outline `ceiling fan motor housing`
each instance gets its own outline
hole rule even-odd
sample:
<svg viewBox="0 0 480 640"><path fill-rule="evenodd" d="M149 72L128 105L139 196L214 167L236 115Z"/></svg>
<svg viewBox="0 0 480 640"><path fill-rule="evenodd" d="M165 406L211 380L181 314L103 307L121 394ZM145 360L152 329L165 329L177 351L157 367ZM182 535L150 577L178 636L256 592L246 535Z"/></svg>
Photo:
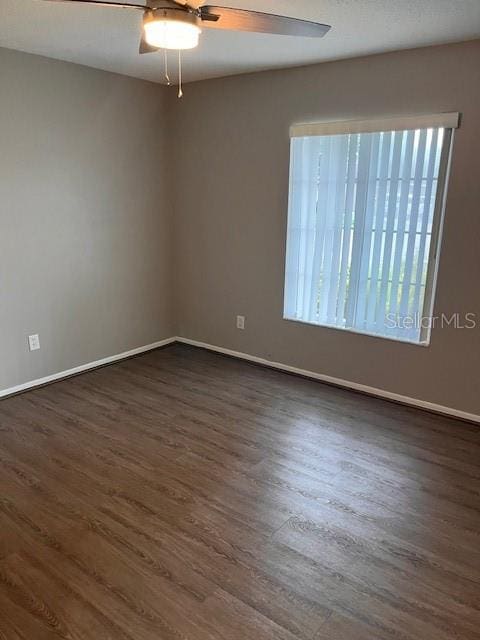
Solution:
<svg viewBox="0 0 480 640"><path fill-rule="evenodd" d="M198 45L199 37L201 30L200 26L201 22L199 16L195 13L185 8L161 8L145 11L143 24L146 41L152 46L160 48L180 50L185 49L192 49Z"/></svg>

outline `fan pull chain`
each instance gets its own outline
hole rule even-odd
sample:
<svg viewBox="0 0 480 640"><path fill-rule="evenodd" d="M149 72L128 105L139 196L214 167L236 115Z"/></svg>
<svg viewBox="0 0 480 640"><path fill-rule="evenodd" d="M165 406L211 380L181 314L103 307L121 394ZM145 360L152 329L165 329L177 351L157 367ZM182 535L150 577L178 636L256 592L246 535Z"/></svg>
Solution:
<svg viewBox="0 0 480 640"><path fill-rule="evenodd" d="M168 56L167 49L164 49L164 55L165 75L165 79L167 83L168 87L169 85L170 87L171 83L168 71Z"/></svg>
<svg viewBox="0 0 480 640"><path fill-rule="evenodd" d="M181 50L179 50L178 53L179 76L178 97L178 98L182 98L183 96L182 81L182 59Z"/></svg>

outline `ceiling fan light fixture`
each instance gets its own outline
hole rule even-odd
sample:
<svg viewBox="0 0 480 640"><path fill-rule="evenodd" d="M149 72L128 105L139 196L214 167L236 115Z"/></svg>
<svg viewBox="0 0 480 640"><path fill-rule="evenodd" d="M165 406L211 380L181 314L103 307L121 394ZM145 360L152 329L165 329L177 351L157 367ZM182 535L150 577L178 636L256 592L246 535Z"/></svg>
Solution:
<svg viewBox="0 0 480 640"><path fill-rule="evenodd" d="M148 44L154 47L166 49L181 50L193 49L198 46L201 30L198 24L198 18L193 14L183 11L163 9L149 14L144 18L144 29L145 39Z"/></svg>

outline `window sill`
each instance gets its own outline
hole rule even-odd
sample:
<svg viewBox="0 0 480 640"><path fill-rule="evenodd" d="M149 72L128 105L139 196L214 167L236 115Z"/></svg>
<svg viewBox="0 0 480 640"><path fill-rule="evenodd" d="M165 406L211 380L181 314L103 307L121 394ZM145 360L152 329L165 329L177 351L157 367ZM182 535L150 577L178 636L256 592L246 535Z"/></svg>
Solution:
<svg viewBox="0 0 480 640"><path fill-rule="evenodd" d="M414 346L426 348L430 346L430 334L425 341L415 341L400 337L388 336L383 335L352 328L342 327L331 325L321 324L284 316L282 320L286 321L320 328L361 335L379 339L402 343Z"/></svg>

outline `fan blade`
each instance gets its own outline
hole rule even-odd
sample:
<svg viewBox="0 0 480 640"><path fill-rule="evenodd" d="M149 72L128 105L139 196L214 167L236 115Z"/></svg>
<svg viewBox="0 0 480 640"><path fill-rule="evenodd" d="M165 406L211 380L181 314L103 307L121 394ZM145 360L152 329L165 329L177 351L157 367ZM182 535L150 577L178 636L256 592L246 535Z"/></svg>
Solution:
<svg viewBox="0 0 480 640"><path fill-rule="evenodd" d="M306 37L322 37L332 28L328 25L299 19L252 11L206 5L199 8L200 16L205 27L238 31L243 31Z"/></svg>
<svg viewBox="0 0 480 640"><path fill-rule="evenodd" d="M160 49L151 45L146 41L144 36L142 34L141 42L140 40L139 53L141 54L145 54L149 53L158 52Z"/></svg>
<svg viewBox="0 0 480 640"><path fill-rule="evenodd" d="M178 5L183 6L192 11L195 12L198 10L205 0L170 0L174 3Z"/></svg>
<svg viewBox="0 0 480 640"><path fill-rule="evenodd" d="M100 0L42 0L48 2L54 2L72 4L82 4L95 5L105 7L122 8L126 8L139 9L144 11L148 9L148 6L138 4L118 2L108 2Z"/></svg>

